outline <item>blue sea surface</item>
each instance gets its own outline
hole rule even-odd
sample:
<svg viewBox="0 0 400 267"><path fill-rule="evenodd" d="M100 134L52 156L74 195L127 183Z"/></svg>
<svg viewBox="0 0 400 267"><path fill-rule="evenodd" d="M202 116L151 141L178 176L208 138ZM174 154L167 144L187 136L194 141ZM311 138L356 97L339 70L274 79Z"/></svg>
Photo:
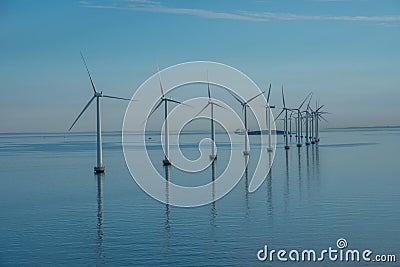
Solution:
<svg viewBox="0 0 400 267"><path fill-rule="evenodd" d="M119 132L105 132L103 138L103 154L106 171L104 175L94 175L93 170L96 160L96 141L94 133L0 133L0 266L288 266L399 266L400 227L400 170L399 166L400 128L379 128L375 129L331 129L320 132L321 141L318 145L296 148L294 138L289 151L283 150L283 136L278 136L278 145L271 171L259 189L251 194L247 188L257 162L257 149L250 155L248 170L235 188L223 198L213 203L198 208L179 208L156 201L140 189L131 176L125 163ZM266 245L271 249L301 250L308 249L321 250L335 247L338 238L346 238L349 249L370 250L375 254L395 254L397 259L396 263L356 262L332 262L327 259L323 262L259 262L256 253ZM213 172L211 166L201 173L189 175L172 167L168 170L170 180L184 183L211 181ZM194 158L198 155L198 141L204 137L204 133L194 133L181 138L181 148L186 156ZM226 166L231 147L224 138L217 135L218 147L218 158L215 167L217 177ZM146 145L156 167L164 176L165 170L161 164L162 154L159 138L155 138ZM251 146L262 149L257 136L251 136Z"/></svg>

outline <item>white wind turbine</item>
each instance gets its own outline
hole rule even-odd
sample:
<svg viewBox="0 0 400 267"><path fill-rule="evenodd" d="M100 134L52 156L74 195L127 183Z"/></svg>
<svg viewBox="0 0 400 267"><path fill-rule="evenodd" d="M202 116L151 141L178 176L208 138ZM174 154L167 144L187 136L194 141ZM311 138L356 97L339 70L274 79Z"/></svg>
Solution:
<svg viewBox="0 0 400 267"><path fill-rule="evenodd" d="M285 136L285 144L284 148L287 149L289 149L290 148L288 140L288 111L291 111L291 109L287 108L286 105L285 101L283 85L282 86L282 98L283 106L282 110L275 119L276 121L280 116L280 115L284 113L285 112L284 122Z"/></svg>
<svg viewBox="0 0 400 267"><path fill-rule="evenodd" d="M103 164L102 157L102 138L101 121L100 98L104 97L109 98L124 100L131 101L130 99L112 96L103 94L102 90L101 92L97 91L95 85L88 68L84 57L82 53L81 52L81 56L83 61L90 80L94 94L92 98L89 101L81 112L77 117L71 126L68 131L70 131L79 119L90 105L96 97L97 103L97 166L94 167L94 171L97 173L101 173L105 171L105 168Z"/></svg>
<svg viewBox="0 0 400 267"><path fill-rule="evenodd" d="M269 86L269 89L267 97L267 105L265 106L266 110L266 124L268 128L268 146L267 151L269 152L273 152L271 132L271 119L272 121L271 113L272 113L271 109L276 107L269 104L270 95L271 91L271 83Z"/></svg>
<svg viewBox="0 0 400 267"><path fill-rule="evenodd" d="M211 155L209 156L212 161L217 159L217 156L215 152L215 136L214 117L214 105L226 109L223 106L215 102L211 97L210 85L208 81L208 73L207 73L208 93L208 102L199 113L198 113L193 117L197 117L200 114L209 106L210 106L211 112L211 131L210 131L212 143L211 144Z"/></svg>
<svg viewBox="0 0 400 267"><path fill-rule="evenodd" d="M243 153L245 155L249 155L248 141L246 136L248 132L247 119L247 107L249 107L249 103L254 100L258 97L265 93L265 91L262 92L247 100L248 101L243 101L242 99L237 96L232 92L228 90L228 91L242 106L242 110L244 113L244 118L245 134L245 149Z"/></svg>
<svg viewBox="0 0 400 267"><path fill-rule="evenodd" d="M165 137L164 135L165 141L165 158L163 161L163 165L166 166L171 165L169 154L169 138L168 119L167 121L168 113L168 102L174 102L172 103L183 104L180 102L172 99L165 96L161 78L160 73L158 66L159 65L156 65L158 74L159 84L160 84L161 96L158 103L152 110L148 116L148 118L160 107L163 102L164 104L164 127Z"/></svg>
<svg viewBox="0 0 400 267"><path fill-rule="evenodd" d="M289 123L288 121L289 127L289 133L288 131L289 135L291 141L292 139L292 121L294 118L292 109L291 111L288 119ZM297 133L297 130L296 131Z"/></svg>
<svg viewBox="0 0 400 267"><path fill-rule="evenodd" d="M305 111L303 111L305 114L305 123L306 131L305 129L306 135L305 133L306 146L309 146L310 144L310 126L309 121L311 117L311 113L309 112L310 108L310 104L312 97L313 96L311 96L307 105L307 107Z"/></svg>
<svg viewBox="0 0 400 267"><path fill-rule="evenodd" d="M296 133L297 143L297 147L301 147L302 146L301 141L302 129L301 131L302 125L302 120L301 109L304 104L311 95L312 97L312 93L311 93L307 95L307 96L297 109L291 109L297 111L297 120Z"/></svg>
<svg viewBox="0 0 400 267"><path fill-rule="evenodd" d="M323 114L327 114L327 112L320 111L324 106L325 105L318 106L318 104L316 101L316 110L313 112L312 113L314 117L313 122L314 120L314 126L315 134L314 139L316 143L320 141L319 136L319 120L321 119L327 122L327 120L321 115Z"/></svg>

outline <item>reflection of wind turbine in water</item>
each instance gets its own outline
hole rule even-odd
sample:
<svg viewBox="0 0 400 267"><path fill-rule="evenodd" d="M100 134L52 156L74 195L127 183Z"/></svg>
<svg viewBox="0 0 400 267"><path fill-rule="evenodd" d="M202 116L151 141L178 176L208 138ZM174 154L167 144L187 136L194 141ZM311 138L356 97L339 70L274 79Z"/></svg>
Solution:
<svg viewBox="0 0 400 267"><path fill-rule="evenodd" d="M280 116L281 114L285 113L284 122L285 136L284 134L285 142L285 149L289 149L288 136L288 111L291 111L291 109L287 108L286 105L285 101L283 85L282 86L282 98L283 106L282 110L275 119L276 121Z"/></svg>
<svg viewBox="0 0 400 267"><path fill-rule="evenodd" d="M103 164L102 157L102 138L101 121L100 98L104 97L109 98L132 101L130 99L112 96L103 94L103 92L98 92L96 89L95 85L88 68L84 57L82 53L81 52L81 56L83 61L90 80L94 94L92 98L89 101L81 112L77 117L71 126L68 131L72 131L71 130L82 115L90 105L96 97L97 103L97 166L93 168L96 173L100 173L105 171L105 168Z"/></svg>
<svg viewBox="0 0 400 267"><path fill-rule="evenodd" d="M99 239L102 239L103 237L103 183L102 178L103 180L103 174L96 174L97 178L97 195L98 213L98 227Z"/></svg>
<svg viewBox="0 0 400 267"><path fill-rule="evenodd" d="M217 162L215 161L213 161L211 165L212 173L212 178L211 176L212 182L212 198L213 200L211 204L211 218L210 223L212 227L212 234L214 237L214 229L216 221L217 212L216 208L215 195L216 187L215 189L216 173L216 166Z"/></svg>
<svg viewBox="0 0 400 267"><path fill-rule="evenodd" d="M211 169L212 167L212 181L213 185L212 190L213 188L212 196L213 196L212 200L213 198L213 204L215 201L215 189L216 173L216 162L212 162Z"/></svg>
<svg viewBox="0 0 400 267"><path fill-rule="evenodd" d="M268 210L270 215L272 215L273 211L272 198L272 153L269 153L269 172L267 178L267 196Z"/></svg>
<svg viewBox="0 0 400 267"><path fill-rule="evenodd" d="M265 106L266 110L266 124L268 128L268 146L267 151L269 152L273 152L272 144L271 127L271 119L272 121L271 110L273 108L275 108L275 106L271 106L269 103L270 96L271 90L271 83L269 86L269 89L267 97L267 105Z"/></svg>
<svg viewBox="0 0 400 267"><path fill-rule="evenodd" d="M102 249L102 245L104 233L103 228L103 179L104 173L98 173L96 174L97 178L97 217L98 221L97 225L98 229L97 228L98 241L97 239L98 247L98 256L102 261L104 257Z"/></svg>
<svg viewBox="0 0 400 267"><path fill-rule="evenodd" d="M244 113L244 120L245 132L246 134L244 135L245 139L245 146L244 155L249 155L249 151L248 142L247 138L248 138L248 126L247 119L248 121L247 114L247 107L249 107L249 103L254 100L266 92L264 91L262 92L249 99L246 101L244 101L239 97L229 90L228 91L242 106L242 110Z"/></svg>
<svg viewBox="0 0 400 267"><path fill-rule="evenodd" d="M299 184L299 188L300 198L302 195L302 176L301 159L301 150L299 146L298 151L298 172Z"/></svg>
<svg viewBox="0 0 400 267"><path fill-rule="evenodd" d="M217 156L215 152L215 133L214 114L214 105L225 109L225 107L224 107L213 100L211 97L210 85L208 81L208 102L199 113L198 113L194 116L196 117L200 114L209 106L210 106L211 112L211 129L210 131L212 143L211 141L211 151L210 160L216 160L217 158ZM207 74L207 82L208 80L208 72Z"/></svg>
<svg viewBox="0 0 400 267"><path fill-rule="evenodd" d="M166 183L165 181L166 187L166 218L165 227L168 232L170 228L170 193L169 188L170 174L171 166L169 165L167 165L163 168L165 168L165 177Z"/></svg>
<svg viewBox="0 0 400 267"><path fill-rule="evenodd" d="M168 253L169 247L170 234L170 230L171 226L170 225L171 217L170 198L170 194L169 185L168 181L170 181L170 177L171 165L166 165L164 166L165 176L165 205L165 221L163 227L164 225L164 235L163 239L161 243L162 248L162 252L164 252Z"/></svg>
<svg viewBox="0 0 400 267"><path fill-rule="evenodd" d="M152 110L148 116L148 118L160 107L163 102L164 104L164 125L165 137L164 135L165 141L165 158L163 161L164 166L171 165L169 154L169 138L168 119L167 121L168 113L168 102L174 102L172 103L183 104L180 102L172 99L165 96L161 78L160 73L158 66L159 65L156 65L158 74L159 84L160 84L161 96L158 103L157 104Z"/></svg>
<svg viewBox="0 0 400 267"><path fill-rule="evenodd" d="M289 159L288 150L285 151L286 161L286 180L284 196L285 210L286 211L287 211L289 198L289 194L290 190L289 185L290 187L289 178Z"/></svg>
<svg viewBox="0 0 400 267"><path fill-rule="evenodd" d="M308 146L307 145L306 152L306 162L307 178L307 189L310 189L310 180L311 176L310 169L310 161L309 157L310 159L309 151L310 147Z"/></svg>
<svg viewBox="0 0 400 267"><path fill-rule="evenodd" d="M248 169L249 155L245 155L244 158L245 170L244 174L245 178L245 192L246 210L246 214L248 217L249 213L249 184L248 173Z"/></svg>

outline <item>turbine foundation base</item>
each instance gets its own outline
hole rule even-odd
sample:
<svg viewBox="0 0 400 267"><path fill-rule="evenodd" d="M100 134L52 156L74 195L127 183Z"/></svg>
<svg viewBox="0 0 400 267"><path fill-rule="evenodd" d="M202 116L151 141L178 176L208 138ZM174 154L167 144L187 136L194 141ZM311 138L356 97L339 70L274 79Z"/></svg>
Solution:
<svg viewBox="0 0 400 267"><path fill-rule="evenodd" d="M217 155L209 155L209 159L212 161L216 160L217 159Z"/></svg>
<svg viewBox="0 0 400 267"><path fill-rule="evenodd" d="M290 148L290 146L286 145L284 147L286 150Z"/></svg>
<svg viewBox="0 0 400 267"><path fill-rule="evenodd" d="M94 172L97 173L104 173L105 171L105 167L103 166L96 166L98 167L94 167Z"/></svg>
<svg viewBox="0 0 400 267"><path fill-rule="evenodd" d="M163 161L163 165L166 166L172 165L171 164L171 163L168 159L164 159Z"/></svg>

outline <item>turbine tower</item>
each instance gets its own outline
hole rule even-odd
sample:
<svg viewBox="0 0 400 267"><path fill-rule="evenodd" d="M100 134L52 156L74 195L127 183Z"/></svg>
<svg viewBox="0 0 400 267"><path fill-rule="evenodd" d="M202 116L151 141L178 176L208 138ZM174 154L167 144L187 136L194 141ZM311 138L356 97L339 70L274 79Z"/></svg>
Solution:
<svg viewBox="0 0 400 267"><path fill-rule="evenodd" d="M310 108L310 104L312 97L313 96L311 96L307 105L307 107L305 111L304 110L305 116L305 123L306 131L305 129L306 135L305 133L306 146L309 146L310 144L310 129L309 122L311 115L310 111L309 113Z"/></svg>
<svg viewBox="0 0 400 267"><path fill-rule="evenodd" d="M271 112L272 114L271 109L276 107L274 106L269 105L269 102L271 90L271 83L269 86L269 89L267 97L267 106L265 107L266 109L266 122L268 129L268 146L267 151L269 152L273 152L271 132L271 119L272 121Z"/></svg>
<svg viewBox="0 0 400 267"><path fill-rule="evenodd" d="M327 122L327 120L321 115L323 114L327 114L327 112L319 111L325 106L323 105L318 107L317 101L316 103L316 110L314 111L315 133L315 141L316 143L320 141L319 136L319 120L321 120L321 119Z"/></svg>
<svg viewBox="0 0 400 267"><path fill-rule="evenodd" d="M283 106L282 110L276 118L275 120L277 120L280 116L281 114L285 113L284 121L285 137L285 144L284 148L287 149L291 148L290 147L288 141L288 111L290 111L292 110L286 107L286 106L284 94L284 89L282 84L282 98Z"/></svg>
<svg viewBox="0 0 400 267"><path fill-rule="evenodd" d="M301 109L304 104L311 95L312 97L312 93L311 93L307 95L307 96L297 109L292 109L296 111L297 111L297 122L296 131L297 147L301 147L302 146L301 141L302 129L301 131L302 124L302 120Z"/></svg>
<svg viewBox="0 0 400 267"><path fill-rule="evenodd" d="M68 131L72 131L71 130L79 119L90 105L96 97L97 107L97 166L94 167L94 171L97 173L101 173L105 171L105 166L103 165L102 154L102 138L101 121L101 117L100 100L102 97L109 98L124 100L131 101L130 99L112 96L103 94L104 93L100 91L97 91L96 87L90 73L86 63L86 61L82 53L81 52L81 56L83 61L90 80L94 95L93 96L89 101L81 112L77 117L71 126Z"/></svg>
<svg viewBox="0 0 400 267"><path fill-rule="evenodd" d="M249 153L248 142L246 134L248 134L247 117L247 108L249 103L254 100L258 97L265 93L265 91L262 92L247 100L248 101L243 101L242 99L237 96L232 92L228 90L228 91L242 106L242 110L244 113L244 118L245 134L245 149L243 153L245 156L250 154Z"/></svg>
<svg viewBox="0 0 400 267"><path fill-rule="evenodd" d="M161 92L161 96L158 103L157 104L153 109L148 116L148 118L160 107L163 102L164 104L164 124L165 137L164 135L165 141L165 158L163 161L163 165L166 166L171 165L169 154L169 138L168 119L167 121L168 113L168 102L174 102L172 103L183 104L180 102L166 97L165 95L159 70L158 65L156 65L160 87Z"/></svg>
<svg viewBox="0 0 400 267"><path fill-rule="evenodd" d="M207 74L208 94L208 102L199 113L198 113L194 116L196 117L200 114L209 106L210 106L211 112L211 129L210 133L212 142L211 145L211 155L209 156L212 161L216 160L217 158L217 156L215 152L215 136L214 117L214 105L226 109L223 106L215 102L211 97L210 85L208 81L208 72Z"/></svg>

